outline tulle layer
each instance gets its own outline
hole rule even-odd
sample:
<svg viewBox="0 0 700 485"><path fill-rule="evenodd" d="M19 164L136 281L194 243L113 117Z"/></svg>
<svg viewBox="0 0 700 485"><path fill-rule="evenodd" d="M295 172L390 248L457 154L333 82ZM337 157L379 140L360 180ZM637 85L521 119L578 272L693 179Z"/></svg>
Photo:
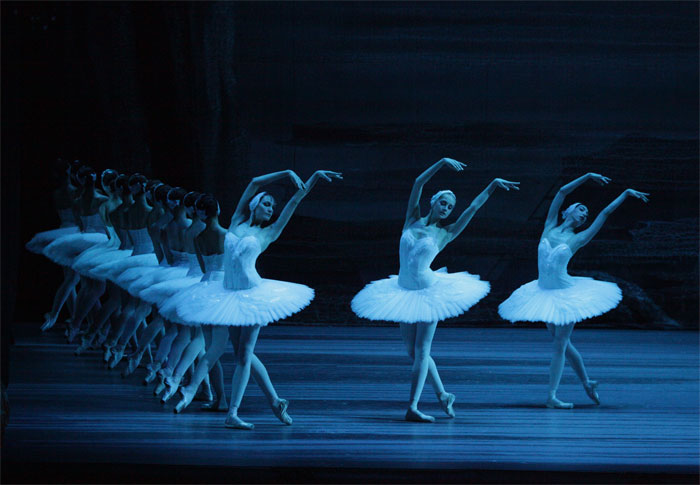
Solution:
<svg viewBox="0 0 700 485"><path fill-rule="evenodd" d="M88 272L90 277L102 280L109 280L113 282L123 273L131 268L141 267L152 268L158 265L158 260L154 253L150 253L137 255L132 255L132 250L121 250L112 255L112 260L95 267Z"/></svg>
<svg viewBox="0 0 700 485"><path fill-rule="evenodd" d="M544 289L539 286L537 280L526 283L513 292L510 297L500 304L498 311L501 317L512 322L521 321L534 321L551 323L557 325L564 325L578 322L585 319L600 315L616 307L621 300L622 292L615 283L599 281L586 277L572 277L573 286L560 289Z"/></svg>
<svg viewBox="0 0 700 485"><path fill-rule="evenodd" d="M41 232L38 233L25 245L26 249L33 253L43 255L43 250L50 244L58 238L72 234L80 232L77 226L68 226Z"/></svg>
<svg viewBox="0 0 700 485"><path fill-rule="evenodd" d="M43 254L52 261L63 266L71 266L76 257L86 250L97 244L106 242L108 239L106 234L93 232L87 233L79 233L71 234L58 238L44 248Z"/></svg>
<svg viewBox="0 0 700 485"><path fill-rule="evenodd" d="M81 253L72 263L71 268L83 276L90 277L89 271L94 268L102 264L112 261L118 250L118 248L115 241L111 240L94 246Z"/></svg>
<svg viewBox="0 0 700 485"><path fill-rule="evenodd" d="M262 279L261 283L253 288L241 290L231 290L224 287L222 281L208 281L197 284L178 293L166 303L176 298L175 311L176 321L188 325L211 324L215 325L236 326L264 325L287 317L299 311L308 305L314 297L314 290L302 284L266 279ZM168 319L168 314L161 312Z"/></svg>
<svg viewBox="0 0 700 485"><path fill-rule="evenodd" d="M127 284L126 281L127 271L115 281L133 296L140 297L140 293L150 287L165 281L184 278L189 268L181 266L170 267L168 266L158 266L153 268L149 268L149 271L143 273L143 275Z"/></svg>
<svg viewBox="0 0 700 485"><path fill-rule="evenodd" d="M490 287L488 282L480 280L479 276L465 272L451 273L435 271L436 282L427 288L412 290L401 287L398 283L398 276L393 275L388 278L369 283L354 297L351 303L352 310L359 316L367 319L409 323L438 321L457 316L463 313L489 293Z"/></svg>
<svg viewBox="0 0 700 485"><path fill-rule="evenodd" d="M191 276L177 279L169 279L152 285L141 291L138 295L138 297L147 302L158 306L159 307L168 299L178 292L199 282L202 276Z"/></svg>

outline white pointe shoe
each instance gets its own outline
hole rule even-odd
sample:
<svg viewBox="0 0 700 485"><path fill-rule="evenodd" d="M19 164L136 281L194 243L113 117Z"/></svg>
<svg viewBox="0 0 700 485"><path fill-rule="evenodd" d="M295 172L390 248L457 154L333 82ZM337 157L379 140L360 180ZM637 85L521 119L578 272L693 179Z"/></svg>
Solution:
<svg viewBox="0 0 700 485"><path fill-rule="evenodd" d="M254 429L254 425L252 423L248 423L239 418L237 415L233 415L229 414L225 421L225 427L230 428L246 430L250 430Z"/></svg>
<svg viewBox="0 0 700 485"><path fill-rule="evenodd" d="M597 381L589 380L587 384L584 384L584 389L590 399L598 405L600 404L600 400L597 391L598 383Z"/></svg>
<svg viewBox="0 0 700 485"><path fill-rule="evenodd" d="M278 399L277 404L272 406L273 412L278 419L283 423L290 426L293 422L292 418L288 415L287 411L288 405L288 401L284 399Z"/></svg>
<svg viewBox="0 0 700 485"><path fill-rule="evenodd" d="M546 403L546 407L552 409L572 409L575 405L572 403L568 403L561 401L555 397L549 397Z"/></svg>
<svg viewBox="0 0 700 485"><path fill-rule="evenodd" d="M449 393L445 393L438 397L441 406L443 410L450 418L454 418L456 415L453 409L453 405L456 398L454 394Z"/></svg>
<svg viewBox="0 0 700 485"><path fill-rule="evenodd" d="M408 421L414 422L429 423L435 423L435 418L429 415L423 413L416 409L409 408L406 413L405 418Z"/></svg>

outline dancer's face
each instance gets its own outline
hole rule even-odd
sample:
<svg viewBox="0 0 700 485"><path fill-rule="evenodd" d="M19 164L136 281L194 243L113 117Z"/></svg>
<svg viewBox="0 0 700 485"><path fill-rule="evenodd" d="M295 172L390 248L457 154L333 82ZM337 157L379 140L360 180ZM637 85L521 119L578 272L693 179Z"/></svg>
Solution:
<svg viewBox="0 0 700 485"><path fill-rule="evenodd" d="M588 215L588 210L586 206L582 204L578 204L569 215L568 218L572 220L574 227L578 227L582 225L586 222Z"/></svg>
<svg viewBox="0 0 700 485"><path fill-rule="evenodd" d="M273 197L269 195L264 195L260 201L255 210L255 217L256 221L260 222L264 222L270 220L274 212L275 202Z"/></svg>
<svg viewBox="0 0 700 485"><path fill-rule="evenodd" d="M143 192L144 188L143 186L140 182L136 182L128 186L130 191L133 195L137 195Z"/></svg>
<svg viewBox="0 0 700 485"><path fill-rule="evenodd" d="M453 197L448 194L444 194L438 198L435 202L432 207L432 211L438 215L440 219L444 219L448 217L451 213L455 205L456 201Z"/></svg>

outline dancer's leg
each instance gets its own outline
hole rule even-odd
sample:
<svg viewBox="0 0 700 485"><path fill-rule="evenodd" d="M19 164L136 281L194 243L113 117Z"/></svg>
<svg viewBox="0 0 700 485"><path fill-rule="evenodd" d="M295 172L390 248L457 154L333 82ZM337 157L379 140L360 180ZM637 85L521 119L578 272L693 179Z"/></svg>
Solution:
<svg viewBox="0 0 700 485"><path fill-rule="evenodd" d="M599 396L596 390L598 383L597 381L590 380L587 374L581 355L574 346L570 340L566 350L566 358L569 363L581 381L585 391L591 400L598 404L600 404Z"/></svg>
<svg viewBox="0 0 700 485"><path fill-rule="evenodd" d="M229 411L226 421L226 426L242 429L252 429L253 425L245 422L240 419L237 414L250 376L250 372L254 350L261 327L259 325L241 327L238 345L234 347L236 365L232 381L232 388Z"/></svg>
<svg viewBox="0 0 700 485"><path fill-rule="evenodd" d="M437 321L432 322L421 322L414 324L415 328L415 338L411 385L409 408L406 415L406 419L411 421L428 422L434 422L434 417L423 414L418 409L418 404L429 369L430 365L429 359L432 341L437 325ZM403 329L407 324L401 324L402 328L402 332L410 336L411 333L409 329Z"/></svg>
<svg viewBox="0 0 700 485"><path fill-rule="evenodd" d="M549 408L569 409L574 407L572 403L565 403L556 398L556 394L563 372L566 349L569 344L570 336L573 330L574 324L562 325L555 325L547 323L547 328L553 336L553 353L550 365L549 394L546 404Z"/></svg>
<svg viewBox="0 0 700 485"><path fill-rule="evenodd" d="M45 321L41 328L42 331L48 330L49 328L53 327L64 304L77 284L79 279L79 274L67 267L64 270L64 278L55 295L51 311L45 315Z"/></svg>

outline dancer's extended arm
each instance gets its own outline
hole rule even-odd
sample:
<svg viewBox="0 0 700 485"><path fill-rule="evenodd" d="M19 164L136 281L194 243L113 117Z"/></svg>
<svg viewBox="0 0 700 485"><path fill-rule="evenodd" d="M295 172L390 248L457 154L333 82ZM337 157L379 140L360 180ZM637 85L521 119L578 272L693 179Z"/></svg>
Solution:
<svg viewBox="0 0 700 485"><path fill-rule="evenodd" d="M248 204L255 195L259 188L265 185L285 177L290 177L298 189L303 189L304 185L300 178L291 170L283 170L285 171L276 172L256 177L252 179L243 193L239 201L230 223L229 230L231 230L247 219L246 213Z"/></svg>
<svg viewBox="0 0 700 485"><path fill-rule="evenodd" d="M570 240L569 245L573 253L587 244L600 230L609 216L620 206L627 197L634 197L639 199L646 203L648 199L649 194L630 189L626 189L604 209L599 214L591 225L585 230L578 233Z"/></svg>
<svg viewBox="0 0 700 485"><path fill-rule="evenodd" d="M448 166L456 171L461 171L468 165L449 158L443 158L431 166L416 178L409 198L404 227L405 229L420 218L420 199L422 194L423 186L444 166Z"/></svg>
<svg viewBox="0 0 700 485"><path fill-rule="evenodd" d="M496 188L500 188L509 191L510 189L519 190L519 182L514 182L496 178L480 193L464 211L454 223L445 228L450 235L450 239L456 238L466 227L474 215L483 205Z"/></svg>
<svg viewBox="0 0 700 485"><path fill-rule="evenodd" d="M307 181L289 200L282 211L277 221L269 226L269 235L270 241L276 240L286 226L301 200L306 196L315 185L318 180L322 178L327 181L331 182L333 178L342 180L342 173L324 170L317 170Z"/></svg>
<svg viewBox="0 0 700 485"><path fill-rule="evenodd" d="M561 187L552 202L549 210L545 224L545 233L550 229L556 226L558 221L558 215L561 207L567 195L587 181L591 180L601 185L605 185L610 182L610 178L604 176L599 174L592 173L588 173Z"/></svg>

